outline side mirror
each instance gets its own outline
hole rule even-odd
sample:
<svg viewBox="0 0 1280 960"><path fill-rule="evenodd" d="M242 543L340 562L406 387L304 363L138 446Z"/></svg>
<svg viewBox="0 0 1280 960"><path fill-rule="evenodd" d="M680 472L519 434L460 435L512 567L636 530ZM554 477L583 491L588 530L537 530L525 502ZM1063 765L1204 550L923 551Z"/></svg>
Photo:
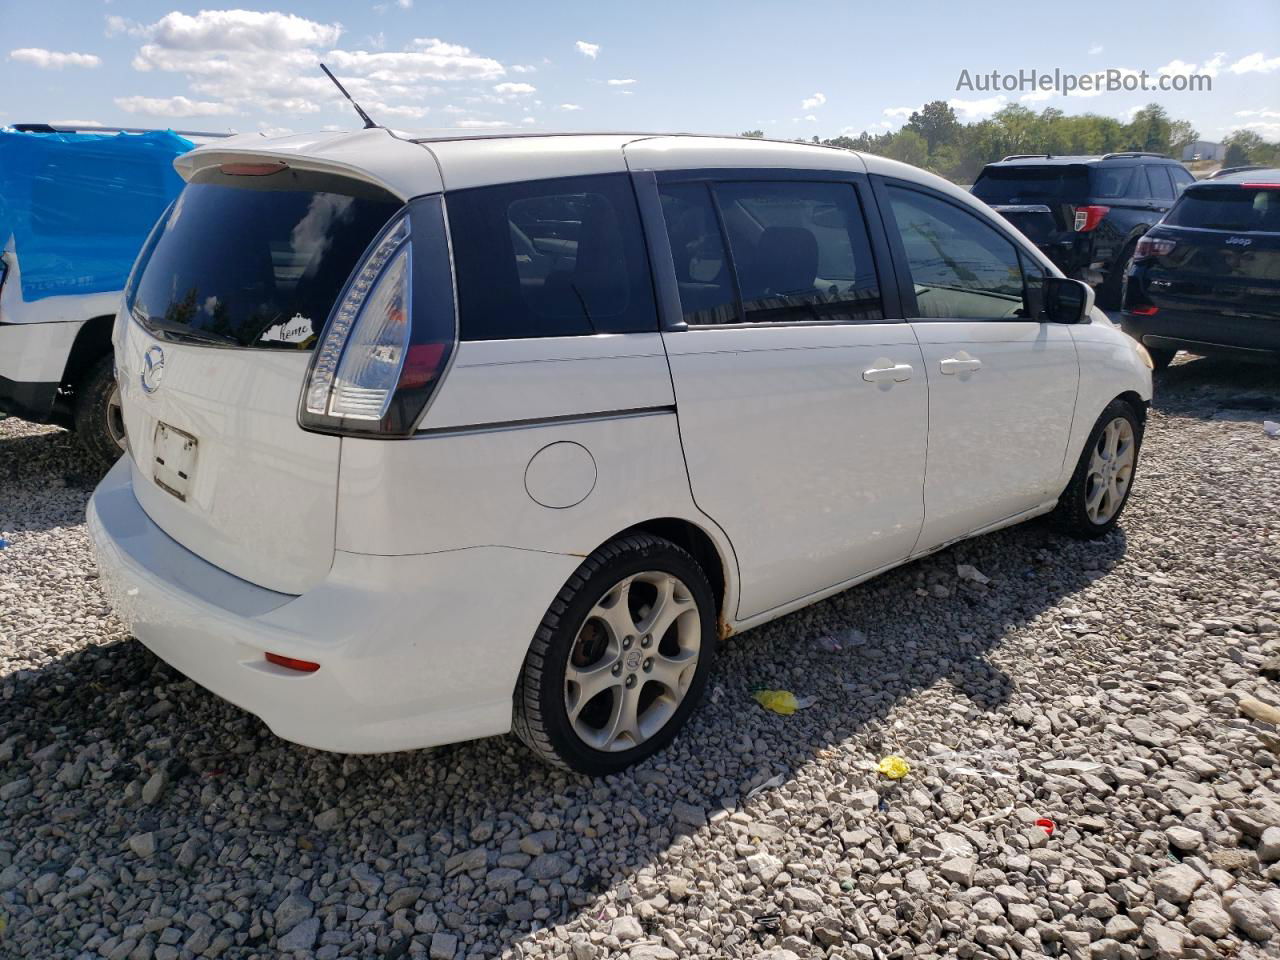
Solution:
<svg viewBox="0 0 1280 960"><path fill-rule="evenodd" d="M1043 286L1043 317L1046 321L1054 323L1075 324L1087 322L1094 305L1095 297L1093 289L1087 284L1081 281L1059 277L1044 277Z"/></svg>

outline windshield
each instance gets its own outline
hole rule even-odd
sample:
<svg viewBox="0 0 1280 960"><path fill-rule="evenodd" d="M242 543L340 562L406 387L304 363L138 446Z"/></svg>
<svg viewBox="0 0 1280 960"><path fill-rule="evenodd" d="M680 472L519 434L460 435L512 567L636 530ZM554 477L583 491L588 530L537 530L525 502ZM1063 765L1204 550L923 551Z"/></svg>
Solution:
<svg viewBox="0 0 1280 960"><path fill-rule="evenodd" d="M1019 165L1007 167L986 167L971 190L974 195L990 204L1007 204L1051 201L1068 202L1085 201L1089 194L1089 178L1087 168L1081 165L1059 165L1036 167Z"/></svg>
<svg viewBox="0 0 1280 960"><path fill-rule="evenodd" d="M1231 184L1218 187L1199 187L1186 191L1170 211L1163 222L1167 225L1236 231L1280 232L1280 190L1268 189L1250 189Z"/></svg>
<svg viewBox="0 0 1280 960"><path fill-rule="evenodd" d="M311 349L354 265L377 233L401 205L388 194L328 176L320 190L312 177L284 170L269 177L218 178L223 182L188 184L158 225L142 252L127 303L135 319L154 334L172 339L234 347Z"/></svg>

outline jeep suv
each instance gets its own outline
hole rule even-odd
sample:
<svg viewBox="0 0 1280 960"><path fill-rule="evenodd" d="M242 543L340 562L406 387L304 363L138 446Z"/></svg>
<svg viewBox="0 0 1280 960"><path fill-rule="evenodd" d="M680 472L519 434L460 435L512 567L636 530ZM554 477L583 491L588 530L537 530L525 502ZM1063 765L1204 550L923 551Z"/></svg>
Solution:
<svg viewBox="0 0 1280 960"><path fill-rule="evenodd" d="M1201 182L1189 187L1162 222L1153 227L1138 243L1125 284L1121 326L1148 347L1158 369L1168 365L1180 348L1199 353L1227 352L1270 359L1280 358L1280 169L1252 168Z"/></svg>
<svg viewBox="0 0 1280 960"><path fill-rule="evenodd" d="M1118 307L1123 273L1140 237L1169 210L1178 194L1195 180L1192 174L1177 162L1160 154L1127 152L1093 156L1017 155L986 166L972 188L972 193L992 206L1036 244L1068 276L1081 279L1097 287L1100 305L1110 308Z"/></svg>
<svg viewBox="0 0 1280 960"><path fill-rule="evenodd" d="M726 138L645 135L401 136L371 128L354 134L233 139L178 159L187 186L141 252L113 334L130 449L94 492L88 515L104 587L129 631L168 663L300 744L352 753L400 750L514 731L542 758L594 774L620 769L667 744L696 705L720 642L960 539L1050 512L1065 532L1092 539L1113 529L1132 486L1152 378L1145 350L1092 307L1092 290L1065 277L990 208L940 178L897 162L826 147Z"/></svg>

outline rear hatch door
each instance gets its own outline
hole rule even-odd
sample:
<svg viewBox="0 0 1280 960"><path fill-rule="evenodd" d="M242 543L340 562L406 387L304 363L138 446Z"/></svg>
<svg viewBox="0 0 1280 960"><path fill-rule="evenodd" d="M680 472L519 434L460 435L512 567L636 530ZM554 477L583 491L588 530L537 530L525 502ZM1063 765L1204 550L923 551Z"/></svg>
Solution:
<svg viewBox="0 0 1280 960"><path fill-rule="evenodd" d="M402 207L402 201L379 185L347 176L252 159L199 169L150 237L135 268L116 333L116 352L137 499L150 517L177 542L230 573L273 590L299 594L324 577L333 561L340 439L300 429L296 412L312 349L347 278L381 227Z"/></svg>
<svg viewBox="0 0 1280 960"><path fill-rule="evenodd" d="M1033 242L1052 256L1055 248L1065 243L1069 245L1075 238L1074 224L1075 206L1089 203L1089 170L1084 164L1058 164L1034 165L1015 164L1007 166L989 166L981 173L971 192L999 212Z"/></svg>
<svg viewBox="0 0 1280 960"><path fill-rule="evenodd" d="M1254 188L1232 183L1217 186L1202 185L1188 189L1163 221L1148 236L1175 241L1171 251L1150 259L1145 274L1146 295L1152 304L1163 309L1182 310L1280 322L1280 189Z"/></svg>

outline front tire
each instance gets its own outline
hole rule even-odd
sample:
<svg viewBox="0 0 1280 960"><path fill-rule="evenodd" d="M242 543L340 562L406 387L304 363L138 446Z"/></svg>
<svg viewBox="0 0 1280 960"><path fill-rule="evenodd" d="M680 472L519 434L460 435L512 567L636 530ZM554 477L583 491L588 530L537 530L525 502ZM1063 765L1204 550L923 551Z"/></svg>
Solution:
<svg viewBox="0 0 1280 960"><path fill-rule="evenodd" d="M689 553L672 542L645 533L614 539L587 558L560 591L534 636L514 694L513 731L531 750L547 763L595 776L617 772L666 747L682 727L704 689L714 656L717 636L714 596L705 573Z"/></svg>
<svg viewBox="0 0 1280 960"><path fill-rule="evenodd" d="M1117 398L1106 407L1091 432L1071 480L1050 517L1052 524L1062 532L1079 539L1099 539L1115 527L1128 500L1136 470L1142 435L1142 426L1132 405Z"/></svg>
<svg viewBox="0 0 1280 960"><path fill-rule="evenodd" d="M116 382L112 355L108 354L93 366L76 387L74 420L75 430L84 448L105 467L111 467L126 450L126 441L118 387Z"/></svg>

